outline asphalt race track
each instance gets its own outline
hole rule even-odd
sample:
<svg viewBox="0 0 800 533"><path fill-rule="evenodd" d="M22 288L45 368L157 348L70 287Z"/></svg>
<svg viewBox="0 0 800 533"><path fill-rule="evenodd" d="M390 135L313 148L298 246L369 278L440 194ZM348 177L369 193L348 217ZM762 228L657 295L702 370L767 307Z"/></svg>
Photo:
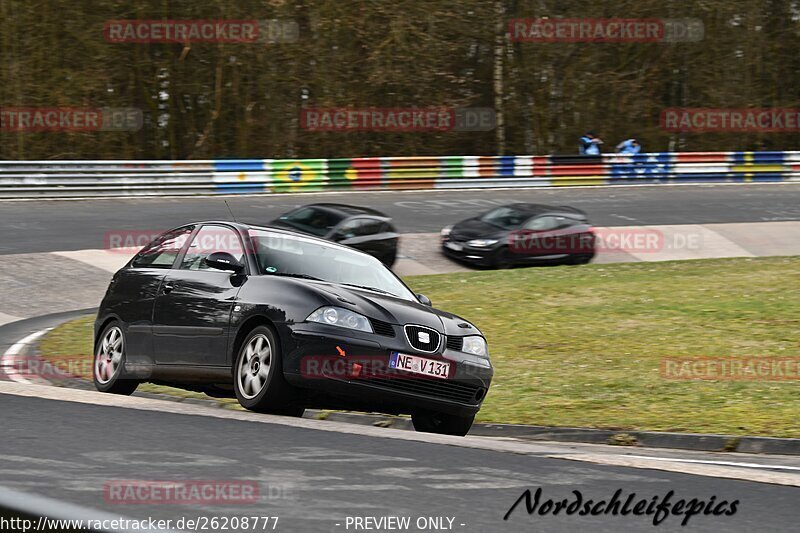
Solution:
<svg viewBox="0 0 800 533"><path fill-rule="evenodd" d="M456 438L306 419L290 419L135 396L129 398L78 390L16 383L0 378L0 486L56 499L121 517L166 519L228 517L279 517L274 531L297 532L392 531L385 528L356 528L347 517L411 517L411 527L399 531L735 531L784 531L797 520L797 504L800 499L800 458L530 442L521 440L477 437ZM588 212L594 224L606 226L783 222L800 221L800 184L778 184L458 191L405 191L226 197L238 220L261 224L296 206L313 202L340 202L371 206L391 215L402 233L429 233L496 205L517 201L573 205ZM96 305L113 269L89 266L53 253L102 248L107 230L164 230L192 220L231 218L222 198L144 199L0 202L0 223L5 230L0 241L0 323ZM528 514L523 501L506 520L502 519L526 489L542 489L542 500L574 499L577 490L585 500L609 500L617 490L648 500L675 491L672 500L739 501L733 516L696 515L682 528L680 516L668 516L656 527L651 516ZM260 497L250 504L117 504L106 501L104 487L116 481L245 480L258 482ZM51 316L0 326L0 355L23 337L59 322ZM418 529L415 520L427 517L435 519Z"/></svg>
<svg viewBox="0 0 800 533"><path fill-rule="evenodd" d="M541 488L544 498L573 498L572 490L580 491L585 498L608 500L617 489L648 499L674 491L674 499L740 500L734 516L692 516L688 528L680 528L681 517L670 516L656 529L666 531L785 531L785 525L795 522L799 488L646 469L625 468L558 459L543 445L517 454L436 443L462 440L454 437L431 437L432 443L393 438L401 430L379 430L385 437L273 424L256 422L260 415L240 412L245 421L107 406L116 404L116 398L97 395L98 406L1 394L4 436L0 443L3 485L132 518L178 519L182 517L279 516L277 531L354 531L345 527L347 517L367 516L452 517L452 531L653 531L652 516L528 516L523 502L505 522L502 518L525 490ZM112 504L105 501L103 487L113 480L168 480L173 479L248 480L260 483L260 501L246 505L194 505ZM306 424L336 428L336 422L302 421ZM463 441L486 441L471 436Z"/></svg>
<svg viewBox="0 0 800 533"><path fill-rule="evenodd" d="M435 232L447 225L504 203L529 202L575 206L587 212L593 224L600 226L613 226L793 221L800 220L800 184L777 184L602 187L507 190L446 190L366 192L268 195L226 198L239 221L262 224L299 205L315 202L340 202L372 207L392 216L401 233ZM157 198L101 200L0 202L0 226L6 230L0 243L0 254L14 254L103 248L105 232L124 230L163 231L191 221L216 219L230 221L230 215L221 197L167 199Z"/></svg>

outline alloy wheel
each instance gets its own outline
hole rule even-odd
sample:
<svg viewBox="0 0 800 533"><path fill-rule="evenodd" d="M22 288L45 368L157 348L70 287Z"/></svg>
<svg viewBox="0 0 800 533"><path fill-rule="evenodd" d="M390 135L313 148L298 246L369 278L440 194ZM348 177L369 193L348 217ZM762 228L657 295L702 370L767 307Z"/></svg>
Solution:
<svg viewBox="0 0 800 533"><path fill-rule="evenodd" d="M118 373L122 364L124 345L123 335L120 328L116 326L109 329L106 333L99 347L95 360L95 376L98 382L102 384L108 384Z"/></svg>
<svg viewBox="0 0 800 533"><path fill-rule="evenodd" d="M240 392L245 399L252 399L259 395L266 386L272 361L272 348L269 340L264 334L257 334L250 339L241 356L237 373Z"/></svg>

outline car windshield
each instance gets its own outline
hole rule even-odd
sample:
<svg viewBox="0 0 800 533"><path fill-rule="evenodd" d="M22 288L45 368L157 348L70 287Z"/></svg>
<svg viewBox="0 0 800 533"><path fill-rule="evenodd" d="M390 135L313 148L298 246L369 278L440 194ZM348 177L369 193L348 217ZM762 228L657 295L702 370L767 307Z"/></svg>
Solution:
<svg viewBox="0 0 800 533"><path fill-rule="evenodd" d="M281 223L299 230L308 233L318 236L324 236L344 218L344 216L335 212L326 209L315 207L302 207L279 217Z"/></svg>
<svg viewBox="0 0 800 533"><path fill-rule="evenodd" d="M407 300L417 301L414 294L387 268L377 259L357 251L299 236L294 236L255 229L250 229L250 234L260 271L263 275L289 276L323 281L373 290Z"/></svg>
<svg viewBox="0 0 800 533"><path fill-rule="evenodd" d="M524 221L526 217L519 211L510 207L501 207L488 212L481 216L480 220L487 223L503 229L511 229L518 228Z"/></svg>

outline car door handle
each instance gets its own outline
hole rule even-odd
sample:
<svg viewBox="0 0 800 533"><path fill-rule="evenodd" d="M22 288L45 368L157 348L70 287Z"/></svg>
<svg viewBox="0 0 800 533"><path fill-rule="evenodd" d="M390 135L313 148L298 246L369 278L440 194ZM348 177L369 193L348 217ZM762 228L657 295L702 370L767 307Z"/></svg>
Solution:
<svg viewBox="0 0 800 533"><path fill-rule="evenodd" d="M163 291L166 295L167 294L171 293L174 289L175 288L173 284L168 283L163 286Z"/></svg>

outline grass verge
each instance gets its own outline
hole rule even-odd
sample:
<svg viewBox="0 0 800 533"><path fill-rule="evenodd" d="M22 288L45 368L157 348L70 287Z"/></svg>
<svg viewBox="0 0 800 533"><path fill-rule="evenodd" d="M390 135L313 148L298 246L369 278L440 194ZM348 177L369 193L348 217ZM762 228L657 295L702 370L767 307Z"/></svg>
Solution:
<svg viewBox="0 0 800 533"><path fill-rule="evenodd" d="M478 421L489 422L642 430L760 435L800 438L797 414L800 407L800 381L676 381L663 379L659 371L661 358L689 356L723 357L800 356L800 257L784 258L730 259L536 268L409 277L408 281L414 290L430 296L435 305L471 320L487 335L496 375ZM91 354L91 319L83 318L56 328L40 343L41 352L50 359L62 354ZM150 391L174 393L175 389L148 385Z"/></svg>

